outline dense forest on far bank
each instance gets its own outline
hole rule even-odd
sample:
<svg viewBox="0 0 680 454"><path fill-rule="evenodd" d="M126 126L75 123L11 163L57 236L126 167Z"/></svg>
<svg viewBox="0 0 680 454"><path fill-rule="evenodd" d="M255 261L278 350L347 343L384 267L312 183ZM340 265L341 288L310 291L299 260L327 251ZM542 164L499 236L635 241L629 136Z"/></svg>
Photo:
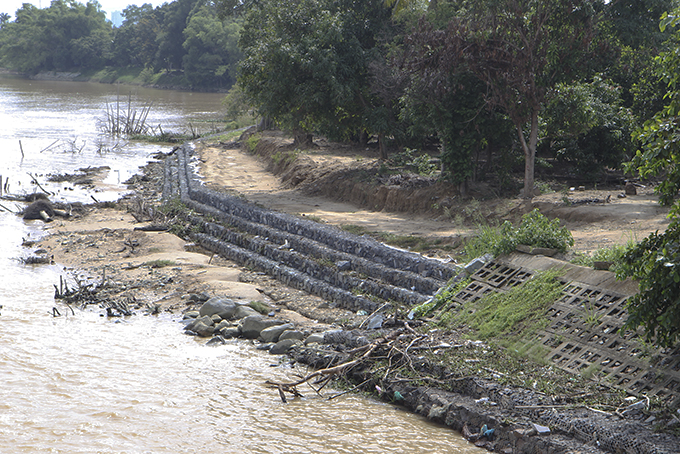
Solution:
<svg viewBox="0 0 680 454"><path fill-rule="evenodd" d="M98 1L90 1L85 4L70 0L53 0L48 8L40 9L26 2L15 13L15 20L11 21L9 12L0 11L0 66L30 75L51 71L79 72L85 77L101 81L129 82L135 80L145 84L202 90L227 90L236 80L236 66L241 56L238 46L238 39L241 27L239 19L232 17L220 19L212 2L203 0L174 0L153 9L152 4L130 5L123 11L124 21L119 28L109 22Z"/></svg>

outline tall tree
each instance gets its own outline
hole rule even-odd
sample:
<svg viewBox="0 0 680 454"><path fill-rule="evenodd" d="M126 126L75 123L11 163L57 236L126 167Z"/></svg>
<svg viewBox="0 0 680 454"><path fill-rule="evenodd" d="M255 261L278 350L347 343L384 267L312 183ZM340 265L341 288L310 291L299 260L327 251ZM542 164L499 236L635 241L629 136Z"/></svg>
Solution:
<svg viewBox="0 0 680 454"><path fill-rule="evenodd" d="M504 110L513 123L525 157L524 198L533 198L535 159L539 128L539 115L549 91L559 82L575 78L587 54L595 30L593 0L483 0L474 2L464 2L466 14L451 21L446 30L434 30L427 24L423 24L419 32L412 37L411 45L420 53L421 74L446 74L460 71L471 72L487 85L487 102Z"/></svg>
<svg viewBox="0 0 680 454"><path fill-rule="evenodd" d="M350 0L263 0L253 4L247 14L239 43L245 55L240 65L239 82L247 95L259 109L261 114L270 117L292 130L298 144L310 141L309 131L323 131L323 126L342 121L345 131L356 130L364 123L365 113L370 109L368 67L382 27L389 19L389 13L380 0L357 2Z"/></svg>
<svg viewBox="0 0 680 454"><path fill-rule="evenodd" d="M186 76L190 83L195 86L208 86L231 87L236 79L236 65L241 56L237 43L241 26L232 18L219 19L214 6L203 5L190 19L183 33L185 38L183 46L187 53L182 60Z"/></svg>

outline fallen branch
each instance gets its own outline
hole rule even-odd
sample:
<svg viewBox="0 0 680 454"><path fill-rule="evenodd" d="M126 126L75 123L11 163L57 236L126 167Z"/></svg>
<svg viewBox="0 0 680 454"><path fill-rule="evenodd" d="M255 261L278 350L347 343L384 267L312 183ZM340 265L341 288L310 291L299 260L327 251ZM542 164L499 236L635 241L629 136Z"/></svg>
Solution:
<svg viewBox="0 0 680 454"><path fill-rule="evenodd" d="M43 188L35 177L30 173L27 174L31 177L31 178L34 184L36 184L40 190L42 190L45 194L50 195L55 195Z"/></svg>
<svg viewBox="0 0 680 454"><path fill-rule="evenodd" d="M265 383L278 389L281 400L285 403L287 402L285 395L286 391L296 397L302 397L296 387L309 381L317 377L331 377L342 373L360 363L369 357L381 345L396 338L399 332L394 332L389 335L378 340L372 343L366 352L358 358L335 366L318 370L306 376L295 382L287 383L280 383L267 380Z"/></svg>

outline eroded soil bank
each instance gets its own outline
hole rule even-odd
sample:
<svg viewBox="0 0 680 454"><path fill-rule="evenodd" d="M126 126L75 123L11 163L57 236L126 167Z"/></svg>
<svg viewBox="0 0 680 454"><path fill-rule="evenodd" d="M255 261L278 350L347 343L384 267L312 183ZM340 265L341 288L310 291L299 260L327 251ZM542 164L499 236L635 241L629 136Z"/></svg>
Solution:
<svg viewBox="0 0 680 454"><path fill-rule="evenodd" d="M367 317L333 305L322 299L288 287L261 273L242 268L168 232L154 230L163 176L160 162L149 164L144 174L130 183L136 192L115 207L91 206L85 213L49 224L50 237L40 244L52 254L56 262L67 266L64 273L75 273L84 281L106 282L107 298L127 301L132 308L181 312L200 308L198 295L218 295L245 302L259 301L270 306L277 316L293 321L300 330L325 333L358 327ZM388 363L366 362L346 375L365 390L476 437L484 425L495 432L478 441L486 448L501 452L678 452L677 438L653 433L653 423L643 424L650 416L638 411L627 419L591 409L577 397L593 390L574 387L570 395L550 395L530 389L519 389L503 384L503 377L491 371L482 376L461 377L439 368L419 352L460 348L480 357L493 353L486 346L467 343L456 333L412 332L402 323L397 323L401 342L382 352L382 360ZM358 225L370 231L441 238L446 245L455 245L472 230L451 212L473 217L475 211L500 219L517 219L519 200L460 201L446 188L416 188L393 184L374 189L384 203L380 212L368 210L376 199L357 204L357 198L372 191L355 177L376 164L371 152L327 144L307 153L296 153L285 166L281 164L291 151L286 137L275 137L259 155L243 151L240 144L205 144L200 151L199 171L207 185L223 191L232 191L262 206L338 225ZM565 204L561 195L541 196L536 201L544 212L564 218L576 240L575 250L587 251L639 237L666 226L665 214L649 192L619 200L614 189L611 203ZM296 348L292 356L317 367L327 367L350 358L351 351L388 334L382 331L347 330L338 338L328 337L328 344ZM439 194L426 196L447 199L448 214L432 209L432 204L420 202L424 189ZM410 371L410 375L390 375L390 360ZM424 254L438 258L453 255L450 249L431 249ZM186 221L179 216L165 220L181 231ZM578 193L579 198L606 199L606 194ZM392 212L383 207L401 208L408 212ZM542 426L551 428L551 434L541 434ZM547 369L537 369L530 373L549 374ZM568 406L569 413L553 411ZM664 420L672 427L673 418Z"/></svg>

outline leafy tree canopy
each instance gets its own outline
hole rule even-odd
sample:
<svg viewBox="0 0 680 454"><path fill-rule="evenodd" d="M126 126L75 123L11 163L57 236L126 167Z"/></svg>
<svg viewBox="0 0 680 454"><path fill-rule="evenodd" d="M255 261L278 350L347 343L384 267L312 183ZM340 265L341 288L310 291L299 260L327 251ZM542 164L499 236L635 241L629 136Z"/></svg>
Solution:
<svg viewBox="0 0 680 454"><path fill-rule="evenodd" d="M595 31L595 2L587 0L542 0L529 2L518 0L490 0L472 2L464 1L456 2L461 15L449 22L447 30L433 28L431 24L423 23L419 32L412 37L412 64L422 75L431 79L433 86L443 82L450 72L471 72L485 84L488 90L486 97L488 103L503 108L514 124L525 158L524 194L527 199L533 197L535 155L538 142L539 115L549 91L558 83L575 79L588 56L588 48ZM524 129L528 123L528 135Z"/></svg>
<svg viewBox="0 0 680 454"><path fill-rule="evenodd" d="M640 289L638 294L629 299L628 310L629 316L624 328L635 329L642 325L645 329L647 339L665 347L673 346L680 337L680 243L680 207L676 201L671 211L673 219L666 232L653 234L636 245L624 255L624 264L619 274L620 278L631 277L639 281ZM656 176L664 177L656 189L660 196L660 203L667 205L673 204L680 188L680 71L680 31L675 31L670 49L657 57L657 75L666 85L668 90L664 99L665 106L634 133L641 146L627 168L645 178ZM663 16L661 22L661 31L670 26L676 27L680 20L680 9Z"/></svg>
<svg viewBox="0 0 680 454"><path fill-rule="evenodd" d="M369 0L365 2L318 0L264 0L252 6L246 17L240 43L244 56L240 66L239 82L247 95L259 109L261 114L272 118L295 132L297 141L305 141L303 131L319 131L324 123L329 124L339 120L344 121L349 129L362 123L364 106L367 105L368 65L382 26L389 18L389 12L379 0Z"/></svg>

